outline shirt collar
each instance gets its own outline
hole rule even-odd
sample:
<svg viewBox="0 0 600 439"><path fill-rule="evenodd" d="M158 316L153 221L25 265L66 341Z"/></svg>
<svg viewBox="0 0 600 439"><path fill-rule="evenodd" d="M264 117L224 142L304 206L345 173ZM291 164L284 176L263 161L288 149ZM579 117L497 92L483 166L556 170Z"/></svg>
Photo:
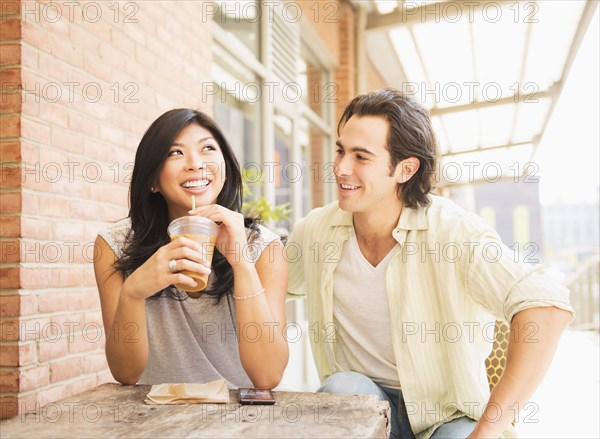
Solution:
<svg viewBox="0 0 600 439"><path fill-rule="evenodd" d="M397 226L392 233L395 239L402 245L405 241L407 232L411 230L428 230L428 221L426 213L428 207L419 205L415 208L403 207ZM338 209L333 218L331 225L334 227L353 227L352 214L353 213ZM430 202L433 200L428 196Z"/></svg>

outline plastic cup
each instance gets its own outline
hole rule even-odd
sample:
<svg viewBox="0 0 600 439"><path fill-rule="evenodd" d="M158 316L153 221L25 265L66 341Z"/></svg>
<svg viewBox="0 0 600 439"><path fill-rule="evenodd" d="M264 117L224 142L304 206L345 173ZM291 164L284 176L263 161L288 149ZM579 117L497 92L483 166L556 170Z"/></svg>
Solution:
<svg viewBox="0 0 600 439"><path fill-rule="evenodd" d="M167 231L172 241L184 236L200 244L205 255L206 261L210 264L212 261L218 230L217 224L206 218L194 216L186 216L174 220L169 225ZM199 284L195 287L191 287L186 285L174 284L177 288L186 292L193 297L200 297L202 291L206 288L208 280L208 275L184 270L182 273L193 278Z"/></svg>

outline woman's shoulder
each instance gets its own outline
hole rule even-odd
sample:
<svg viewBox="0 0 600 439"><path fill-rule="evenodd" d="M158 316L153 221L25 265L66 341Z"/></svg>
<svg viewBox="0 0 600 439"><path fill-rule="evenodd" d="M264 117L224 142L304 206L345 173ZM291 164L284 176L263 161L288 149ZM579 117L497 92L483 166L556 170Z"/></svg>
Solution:
<svg viewBox="0 0 600 439"><path fill-rule="evenodd" d="M111 224L104 229L98 232L98 235L102 237L109 245L117 257L121 257L122 250L128 238L131 227L131 218L126 218Z"/></svg>
<svg viewBox="0 0 600 439"><path fill-rule="evenodd" d="M247 249L244 249L244 254L249 255L253 262L256 262L265 249L270 243L280 240L280 236L269 228L261 224L257 224L253 227L246 227L246 233L248 242Z"/></svg>

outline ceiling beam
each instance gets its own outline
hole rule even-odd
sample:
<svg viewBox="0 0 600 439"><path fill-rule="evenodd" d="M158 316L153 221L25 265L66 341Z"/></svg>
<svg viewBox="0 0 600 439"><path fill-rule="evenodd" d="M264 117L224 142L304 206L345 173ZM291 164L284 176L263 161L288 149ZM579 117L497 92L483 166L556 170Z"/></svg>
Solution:
<svg viewBox="0 0 600 439"><path fill-rule="evenodd" d="M552 100L541 129L539 139L540 140L546 129L558 101L563 88L582 42L590 23L593 18L598 6L597 0L587 0L570 48L564 65L560 80L557 87L556 93L556 97ZM539 141L534 143L530 161L533 161L539 144Z"/></svg>
<svg viewBox="0 0 600 439"><path fill-rule="evenodd" d="M409 25L431 21L441 21L446 15L453 20L460 13L462 17L469 17L491 4L498 6L510 5L515 3L515 1L522 2L527 0L449 0L441 1L437 3L423 4L416 0L404 2L403 6L388 14L379 14L376 10L368 14L367 23L367 31L373 31L388 30L391 28L405 25Z"/></svg>
<svg viewBox="0 0 600 439"><path fill-rule="evenodd" d="M493 107L504 104L516 104L523 101L523 96L517 96L513 95L511 96L507 96L494 101L477 101L470 103L440 108L434 108L430 110L431 116L439 116L452 113L474 110ZM529 99L541 99L551 97L555 97L558 89L558 88L554 86L547 90L540 91L529 97Z"/></svg>
<svg viewBox="0 0 600 439"><path fill-rule="evenodd" d="M462 155L472 153L480 153L500 149L511 148L518 147L526 145L530 145L536 140L532 140L528 141L516 142L511 142L506 144L493 146L489 147L481 147L463 151L449 152L441 156L444 158L446 157Z"/></svg>

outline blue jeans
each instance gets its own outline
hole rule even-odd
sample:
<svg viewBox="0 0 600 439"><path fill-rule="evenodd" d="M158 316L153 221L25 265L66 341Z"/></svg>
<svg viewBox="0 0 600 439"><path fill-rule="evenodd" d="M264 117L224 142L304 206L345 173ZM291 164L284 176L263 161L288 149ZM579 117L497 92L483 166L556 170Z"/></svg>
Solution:
<svg viewBox="0 0 600 439"><path fill-rule="evenodd" d="M370 394L377 395L381 401L389 401L391 414L391 429L390 438L397 439L414 439L415 436L411 429L404 400L401 391L381 386L378 385L369 378L361 374L354 372L341 372L333 375L326 379L317 391L329 393L362 394ZM477 422L465 416L460 418L455 419L438 427L430 438L434 439L458 438L465 439L474 429Z"/></svg>

